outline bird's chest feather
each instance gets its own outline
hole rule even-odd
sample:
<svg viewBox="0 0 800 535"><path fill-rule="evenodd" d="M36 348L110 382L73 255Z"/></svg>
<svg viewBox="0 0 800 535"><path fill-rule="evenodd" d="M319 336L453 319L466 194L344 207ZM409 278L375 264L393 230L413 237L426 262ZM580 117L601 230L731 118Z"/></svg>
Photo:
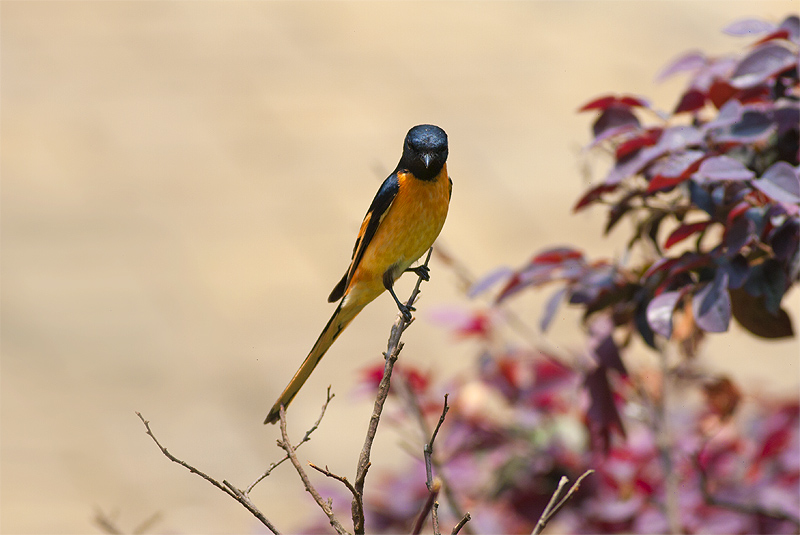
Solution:
<svg viewBox="0 0 800 535"><path fill-rule="evenodd" d="M434 180L426 181L420 180L406 173L398 173L399 190L379 227L373 240L374 246L370 248L373 256L365 264L376 267L381 266L384 270L394 266L397 276L427 251L439 235L447 215L450 195L450 183L445 166Z"/></svg>

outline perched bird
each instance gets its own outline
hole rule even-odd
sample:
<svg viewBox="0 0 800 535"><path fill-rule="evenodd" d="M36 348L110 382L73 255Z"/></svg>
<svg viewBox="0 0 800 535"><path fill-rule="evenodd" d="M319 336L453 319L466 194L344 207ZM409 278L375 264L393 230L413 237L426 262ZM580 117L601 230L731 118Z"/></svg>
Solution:
<svg viewBox="0 0 800 535"><path fill-rule="evenodd" d="M338 306L306 358L270 411L264 423L278 422L281 405L288 406L330 346L360 311L387 289L406 319L411 319L411 312L397 297L393 289L394 282L406 271L412 271L427 280L428 274L425 266L409 269L431 246L441 231L447 215L452 187L446 165L448 153L447 134L435 125L419 125L410 129L405 138L402 156L396 168L381 185L366 214L356 240L349 268L328 297L329 302L339 301Z"/></svg>

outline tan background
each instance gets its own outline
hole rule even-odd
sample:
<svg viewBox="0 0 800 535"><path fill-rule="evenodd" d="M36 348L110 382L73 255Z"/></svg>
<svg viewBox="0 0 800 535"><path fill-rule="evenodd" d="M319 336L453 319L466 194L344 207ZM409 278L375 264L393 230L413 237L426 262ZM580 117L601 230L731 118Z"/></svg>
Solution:
<svg viewBox="0 0 800 535"><path fill-rule="evenodd" d="M218 491L160 456L133 412L142 411L170 450L215 475L244 487L278 456L275 427L261 426L262 418L333 310L324 300L345 269L358 225L378 185L396 163L406 129L422 121L440 124L450 135L454 198L441 241L477 274L500 264L517 265L542 246L575 242L594 255L620 256L623 228L614 239L600 239L601 211L571 217L570 208L583 186L579 149L589 138L590 115L576 115L576 107L604 91L648 94L659 108L672 108L683 78L656 86L653 79L665 62L691 47L719 53L737 50L744 41L720 34L721 27L745 15L778 20L798 6L793 2L532 2L528 3L32 2L2 1L2 486L2 533L91 533L93 508L119 512L118 525L128 530L157 510L163 513L158 532L242 533L261 530L245 510ZM338 395L328 419L300 455L352 476L371 403L350 394L356 371L378 359L397 309L383 297L365 311L331 351L291 409L293 431L298 437L316 416L328 383ZM756 342L734 328L734 334L714 337L705 357L711 367L730 367L749 389L789 395L798 391L797 344ZM471 366L476 347L453 343L447 332L431 323L430 312L444 306L468 307L449 272L436 263L403 357L446 376ZM269 518L288 531L299 526L308 510L300 484L287 465L252 494ZM374 469L406 461L393 432L383 432L377 443ZM535 324L539 303L530 296L516 305ZM556 344L579 348L577 336ZM788 304L797 318L796 291Z"/></svg>

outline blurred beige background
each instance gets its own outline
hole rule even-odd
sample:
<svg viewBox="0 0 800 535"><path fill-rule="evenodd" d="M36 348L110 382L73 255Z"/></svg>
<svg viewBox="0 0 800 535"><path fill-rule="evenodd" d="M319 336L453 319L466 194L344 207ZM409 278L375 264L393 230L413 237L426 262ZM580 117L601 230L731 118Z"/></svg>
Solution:
<svg viewBox="0 0 800 535"><path fill-rule="evenodd" d="M672 108L684 78L656 85L653 78L667 61L692 47L719 54L737 50L747 41L721 35L721 28L744 15L779 20L798 6L790 1L326 3L242 2L1 2L2 86L2 432L0 532L7 533L92 533L94 508L117 514L118 525L127 531L158 510L163 516L153 531L176 533L246 533L263 531L242 507L185 470L168 462L150 441L133 411L142 411L171 452L243 488L281 454L274 444L279 431L260 422L334 309L325 298L346 268L357 228L381 180L396 164L406 129L422 121L440 124L449 134L454 197L441 241L477 275L501 264L518 265L543 246L572 242L599 256L619 256L624 229L602 240L600 210L572 217L569 209L584 186L579 148L588 140L591 116L575 114L577 107L600 93L615 91L646 94L662 109ZM338 341L291 408L292 431L298 438L316 417L329 383L337 394L327 419L300 455L352 477L372 402L350 394L358 370L379 358L397 309L387 296L370 306ZM755 341L734 328L732 334L713 338L704 357L712 369L731 369L748 390L790 395L798 390L797 343ZM451 273L435 262L402 357L446 377L472 365L476 347L453 339L430 320L430 311L443 306L468 307ZM257 488L252 498L279 527L290 532L316 513L288 464ZM377 440L372 478L384 467L406 462L396 435L386 429ZM529 296L515 305L534 324L540 302ZM796 320L799 310L796 291L787 303ZM407 294L411 281L400 282L401 295Z"/></svg>

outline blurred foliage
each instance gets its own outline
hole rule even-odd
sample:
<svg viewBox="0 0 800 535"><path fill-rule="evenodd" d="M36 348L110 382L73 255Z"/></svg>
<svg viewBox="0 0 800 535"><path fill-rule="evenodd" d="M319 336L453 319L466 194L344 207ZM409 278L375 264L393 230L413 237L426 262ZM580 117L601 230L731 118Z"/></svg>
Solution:
<svg viewBox="0 0 800 535"><path fill-rule="evenodd" d="M590 467L596 471L557 518L561 531L577 533L659 532L796 533L800 523L800 404L745 396L728 377L699 372L694 365L705 334L725 332L733 319L755 336L772 339L793 336L792 322L780 303L800 276L800 176L798 172L800 114L798 73L799 17L791 15L778 25L747 19L725 28L727 33L756 39L739 55L713 58L696 51L678 57L659 74L661 79L688 72L689 82L671 113L659 111L639 95L604 95L584 105L579 111L595 114L589 151L605 153L612 161L607 173L576 202L575 211L601 206L607 211L606 234L629 220L631 232L625 261L592 260L573 247L546 248L518 269L499 268L471 286L470 295L491 295L492 306L474 311L451 311L446 321L457 335L478 340L482 348L476 372L443 384L426 372L398 366L396 379L406 386L394 392L401 402L390 421L410 437L419 426L414 411L432 422L438 417L444 391L455 401L437 442L438 469L462 510L451 514L445 505L441 516L452 525L468 509L473 533L530 533L562 475L573 479ZM568 357L516 347L500 333L507 320L503 305L522 293L547 285L557 285L537 323L546 332L561 305L581 309L587 351ZM407 531L427 495L422 460L401 473L385 474L366 502L370 532ZM629 373L624 356L636 338L657 353L662 366ZM380 369L366 371L363 388L374 387ZM409 449L419 456L423 448L414 443ZM676 493L671 511L668 493Z"/></svg>

